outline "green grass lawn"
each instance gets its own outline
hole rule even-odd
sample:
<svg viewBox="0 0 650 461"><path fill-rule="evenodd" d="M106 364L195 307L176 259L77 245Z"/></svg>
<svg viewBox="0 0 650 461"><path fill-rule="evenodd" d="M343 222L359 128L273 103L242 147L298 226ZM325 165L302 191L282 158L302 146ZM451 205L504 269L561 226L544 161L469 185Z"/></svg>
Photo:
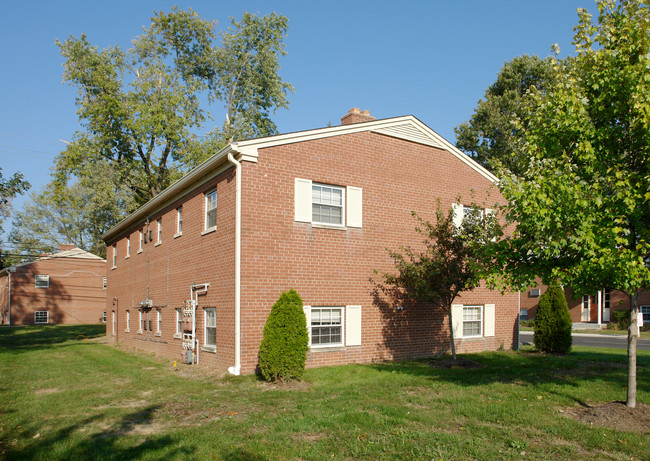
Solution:
<svg viewBox="0 0 650 461"><path fill-rule="evenodd" d="M572 330L572 333L585 334L591 334L612 335L627 336L628 333L627 330L615 330L604 328L602 329L576 329ZM650 339L650 331L641 331L639 338L644 339ZM534 331L533 327L525 327L523 326L519 328L522 331Z"/></svg>
<svg viewBox="0 0 650 461"><path fill-rule="evenodd" d="M605 403L625 398L626 370L625 350L577 348L567 357L541 355L533 352L499 352L465 355L485 367L473 369L436 369L428 361L346 366L308 370L303 383L279 386L265 384L252 376L222 378L194 373L175 372L171 363L150 356L134 355L92 340L103 333L103 326L53 326L29 328L0 328L0 459L61 460L96 459L223 459L227 460L414 459L422 460L549 459L646 459L650 450L649 435L587 425L566 417L565 409L580 405ZM650 352L638 353L638 402L650 403Z"/></svg>

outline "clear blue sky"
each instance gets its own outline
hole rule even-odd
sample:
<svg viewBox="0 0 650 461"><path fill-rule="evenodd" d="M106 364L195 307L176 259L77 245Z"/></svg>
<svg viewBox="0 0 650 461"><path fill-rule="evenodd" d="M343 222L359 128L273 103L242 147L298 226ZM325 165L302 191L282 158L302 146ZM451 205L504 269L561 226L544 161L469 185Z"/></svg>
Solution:
<svg viewBox="0 0 650 461"><path fill-rule="evenodd" d="M37 191L48 181L54 158L79 127L75 104L76 89L62 83L62 58L54 41L86 33L90 42L101 48L112 45L128 48L131 40L149 23L154 10L169 11L172 5L194 8L204 19L217 19L220 28L228 26L230 16L240 18L243 11L284 14L289 20L289 35L285 42L288 55L281 59L281 77L295 86L289 110L279 111L274 118L281 133L339 124L341 116L353 107L369 110L374 117L383 118L411 114L454 143L454 127L468 119L485 90L495 79L504 62L523 54L549 55L552 43L559 43L564 57L574 51L571 44L578 6L597 14L594 0L511 0L345 1L227 1L207 0L188 1L117 0L107 1L35 0L4 2L0 24L1 61L0 84L0 164L5 178L20 170ZM221 107L215 107L212 112L217 124L221 125L223 118ZM25 199L14 200L15 208L20 209Z"/></svg>

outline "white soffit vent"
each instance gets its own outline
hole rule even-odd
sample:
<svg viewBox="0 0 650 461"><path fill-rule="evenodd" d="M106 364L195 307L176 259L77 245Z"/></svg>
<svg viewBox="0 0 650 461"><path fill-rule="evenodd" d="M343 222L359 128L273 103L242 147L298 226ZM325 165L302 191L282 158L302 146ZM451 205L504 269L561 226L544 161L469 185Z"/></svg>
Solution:
<svg viewBox="0 0 650 461"><path fill-rule="evenodd" d="M407 122L402 124L379 128L372 130L373 132L422 144L435 147L442 149L446 149L446 147L420 130L411 123Z"/></svg>

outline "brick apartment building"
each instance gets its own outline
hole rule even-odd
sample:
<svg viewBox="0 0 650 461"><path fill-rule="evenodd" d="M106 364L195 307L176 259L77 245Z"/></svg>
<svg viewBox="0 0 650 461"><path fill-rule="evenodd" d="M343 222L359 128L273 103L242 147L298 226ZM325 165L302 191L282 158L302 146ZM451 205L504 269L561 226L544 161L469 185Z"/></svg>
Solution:
<svg viewBox="0 0 650 461"><path fill-rule="evenodd" d="M61 245L59 252L49 255L44 255L34 261L4 268L0 272L0 324L9 325L57 324L81 324L100 323L105 320L106 302L106 260L71 245Z"/></svg>
<svg viewBox="0 0 650 461"><path fill-rule="evenodd" d="M310 335L309 367L435 356L449 351L449 326L446 317L422 305L397 306L379 293L375 271L389 271L395 267L386 249L398 249L402 245L422 246L422 238L414 230L413 210L426 219L433 219L437 203L447 209L458 202L490 205L503 199L494 185L495 177L413 116L375 120L367 111L352 110L342 118L342 125L231 143L103 235L108 247L107 339L174 359L187 358L186 349L195 349L194 361L236 374L254 372L263 328L271 307L283 291L294 288L303 299ZM468 352L515 347L517 338L518 294L501 295L482 287L459 297L453 307L457 351Z"/></svg>
<svg viewBox="0 0 650 461"><path fill-rule="evenodd" d="M565 295L573 323L585 323L608 324L612 318L612 311L619 310L630 310L630 299L622 292L605 288L594 294L580 296L567 287ZM536 287L530 287L520 295L520 307L522 319L530 320L535 318L540 295L545 294L547 286L540 284ZM650 291L643 291L639 297L639 305L646 325L650 320Z"/></svg>

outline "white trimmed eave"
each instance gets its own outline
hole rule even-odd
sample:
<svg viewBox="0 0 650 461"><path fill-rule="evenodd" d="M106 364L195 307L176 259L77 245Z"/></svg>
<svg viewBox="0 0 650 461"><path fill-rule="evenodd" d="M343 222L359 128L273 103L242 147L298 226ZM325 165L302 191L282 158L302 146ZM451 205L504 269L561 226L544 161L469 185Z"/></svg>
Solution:
<svg viewBox="0 0 650 461"><path fill-rule="evenodd" d="M102 240L107 242L122 232L132 227L139 222L153 215L163 209L174 201L180 196L194 189L213 177L216 176L215 171L218 171L220 167L228 163L227 157L228 153L235 153L232 144L229 144L198 166L193 169L171 185L114 226L101 236Z"/></svg>
<svg viewBox="0 0 650 461"><path fill-rule="evenodd" d="M259 149L294 143L326 138L368 131L446 150L494 184L499 180L490 172L457 148L452 144L412 115L408 115L394 118L364 122L279 135L258 139L232 143L233 149L242 154L242 160L257 162Z"/></svg>
<svg viewBox="0 0 650 461"><path fill-rule="evenodd" d="M235 153L240 161L257 162L259 149L368 131L435 147L449 152L488 180L494 183L498 181L495 176L415 117L411 115L398 117L290 133L231 143L188 173L101 236L102 240L107 241L169 205L181 195L194 189L217 174L218 167L228 164L227 153Z"/></svg>

